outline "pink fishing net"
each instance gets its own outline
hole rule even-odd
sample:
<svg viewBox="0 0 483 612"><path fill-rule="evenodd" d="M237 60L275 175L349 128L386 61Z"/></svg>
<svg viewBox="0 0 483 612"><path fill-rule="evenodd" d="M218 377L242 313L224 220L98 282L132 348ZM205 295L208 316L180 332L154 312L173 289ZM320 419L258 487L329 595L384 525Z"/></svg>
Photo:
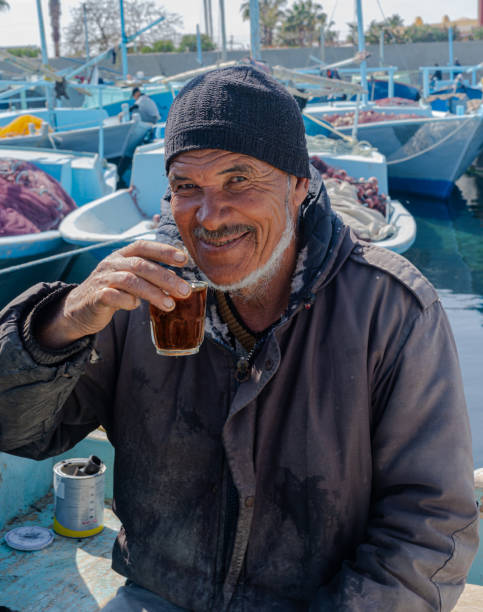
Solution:
<svg viewBox="0 0 483 612"><path fill-rule="evenodd" d="M56 229L63 217L76 208L76 204L56 180L33 164L29 162L12 159L0 159L0 237L40 232Z"/></svg>

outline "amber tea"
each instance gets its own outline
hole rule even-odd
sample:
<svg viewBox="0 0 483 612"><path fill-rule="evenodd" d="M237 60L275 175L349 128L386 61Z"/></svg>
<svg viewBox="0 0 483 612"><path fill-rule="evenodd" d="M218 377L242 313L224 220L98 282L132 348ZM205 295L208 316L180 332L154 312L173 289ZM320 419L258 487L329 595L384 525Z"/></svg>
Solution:
<svg viewBox="0 0 483 612"><path fill-rule="evenodd" d="M197 353L203 340L207 290L207 283L201 281L191 282L192 292L188 298L174 300L176 304L174 309L169 312L163 311L150 304L150 322L152 339L158 354L170 356L181 356Z"/></svg>

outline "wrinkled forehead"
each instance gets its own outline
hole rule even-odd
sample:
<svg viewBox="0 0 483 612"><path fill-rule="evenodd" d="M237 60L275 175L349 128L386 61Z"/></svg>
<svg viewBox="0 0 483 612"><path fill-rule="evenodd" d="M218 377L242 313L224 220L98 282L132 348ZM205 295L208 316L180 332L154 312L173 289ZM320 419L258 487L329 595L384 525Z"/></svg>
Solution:
<svg viewBox="0 0 483 612"><path fill-rule="evenodd" d="M242 153L238 153L220 149L198 149L179 153L174 157L170 165L168 177L171 180L175 179L180 173L195 172L222 174L234 172L247 173L253 175L265 175L270 173L287 174L268 163L253 156Z"/></svg>

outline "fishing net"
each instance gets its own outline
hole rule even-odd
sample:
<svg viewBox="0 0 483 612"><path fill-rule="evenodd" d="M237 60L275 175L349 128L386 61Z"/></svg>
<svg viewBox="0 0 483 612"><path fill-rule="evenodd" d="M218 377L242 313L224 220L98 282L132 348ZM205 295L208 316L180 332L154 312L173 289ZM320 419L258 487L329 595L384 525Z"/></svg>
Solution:
<svg viewBox="0 0 483 612"><path fill-rule="evenodd" d="M30 162L13 159L0 159L0 236L8 236L41 232L56 229L64 217L70 212L76 208L76 204L55 179Z"/></svg>

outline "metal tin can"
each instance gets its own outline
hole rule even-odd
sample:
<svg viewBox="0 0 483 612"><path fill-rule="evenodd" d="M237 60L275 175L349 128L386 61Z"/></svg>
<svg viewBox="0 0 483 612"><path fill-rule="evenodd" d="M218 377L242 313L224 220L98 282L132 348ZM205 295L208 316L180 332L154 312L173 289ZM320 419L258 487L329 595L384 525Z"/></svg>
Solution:
<svg viewBox="0 0 483 612"><path fill-rule="evenodd" d="M59 462L54 465L53 472L55 507L53 528L56 533L65 536L79 538L92 536L102 531L103 527L104 501L104 486L106 466L102 461L98 472L94 474L83 474L78 472L87 464L88 459L78 458L70 458Z"/></svg>

